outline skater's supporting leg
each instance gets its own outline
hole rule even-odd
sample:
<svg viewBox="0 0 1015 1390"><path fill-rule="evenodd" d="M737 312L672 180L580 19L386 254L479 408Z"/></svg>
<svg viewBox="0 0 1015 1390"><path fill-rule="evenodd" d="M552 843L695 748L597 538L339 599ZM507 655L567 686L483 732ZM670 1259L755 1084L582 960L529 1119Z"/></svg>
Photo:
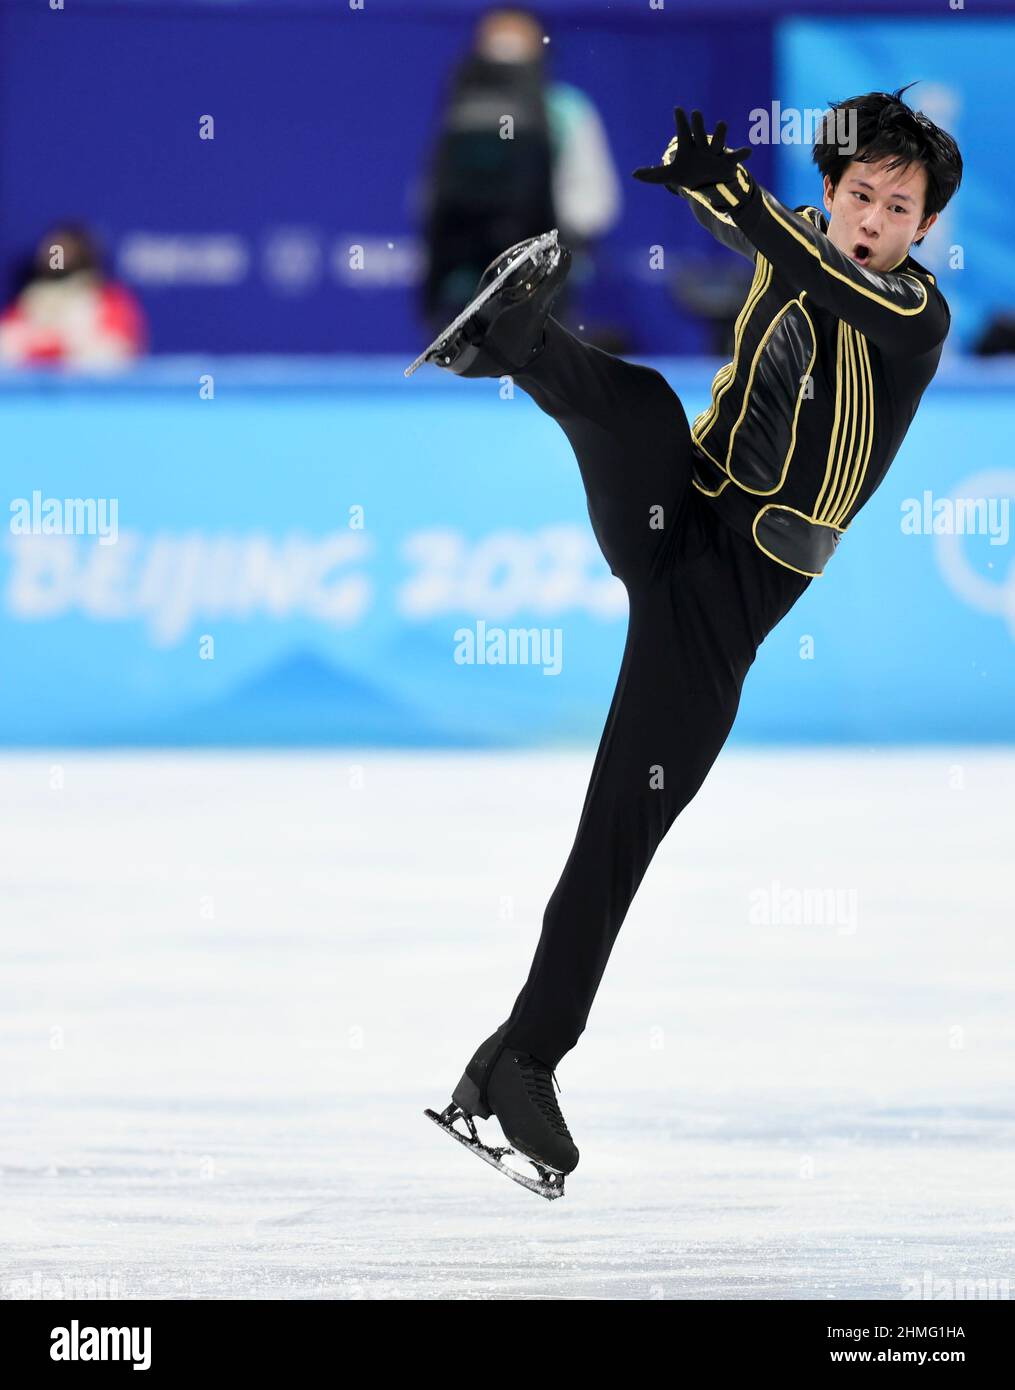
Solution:
<svg viewBox="0 0 1015 1390"><path fill-rule="evenodd" d="M630 590L630 619L621 670L593 768L572 850L545 910L540 938L526 985L517 998L503 1037L509 1044L532 1053L553 1069L581 1035L615 940L646 869L676 816L698 791L732 728L745 678L761 640L805 589L808 580L776 566L706 513L708 504L694 494L671 566L659 582Z"/></svg>

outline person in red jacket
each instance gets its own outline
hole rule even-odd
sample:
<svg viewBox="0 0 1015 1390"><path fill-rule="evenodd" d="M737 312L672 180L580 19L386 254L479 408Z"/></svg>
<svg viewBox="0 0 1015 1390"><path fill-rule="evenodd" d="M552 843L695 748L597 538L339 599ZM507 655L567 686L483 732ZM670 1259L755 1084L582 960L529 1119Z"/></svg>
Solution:
<svg viewBox="0 0 1015 1390"><path fill-rule="evenodd" d="M61 364L102 368L126 364L147 350L147 328L140 305L128 289L104 279L98 247L86 228L72 224L58 224L43 237L36 248L29 279L8 308L0 316L0 360L13 365Z"/></svg>

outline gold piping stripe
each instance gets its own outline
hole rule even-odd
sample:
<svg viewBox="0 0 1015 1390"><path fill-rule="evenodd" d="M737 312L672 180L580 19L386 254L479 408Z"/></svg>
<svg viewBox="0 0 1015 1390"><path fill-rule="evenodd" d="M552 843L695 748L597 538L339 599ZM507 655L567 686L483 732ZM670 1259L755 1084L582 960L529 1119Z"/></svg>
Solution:
<svg viewBox="0 0 1015 1390"><path fill-rule="evenodd" d="M718 220L728 225L736 227L737 225L733 218L727 213L715 209L707 198L696 190L690 189L683 189L688 197L701 204Z"/></svg>
<svg viewBox="0 0 1015 1390"><path fill-rule="evenodd" d="M836 370L836 407L831 441L823 484L815 503L814 519L839 526L855 501L869 465L874 440L874 384L868 344L864 336L840 321L838 335Z"/></svg>
<svg viewBox="0 0 1015 1390"><path fill-rule="evenodd" d="M874 408L875 404L874 377L869 355L869 345L861 334L860 347L867 375L869 396L868 425L868 437L862 466L858 472L855 485L851 490L840 516L835 518L839 525L855 504L863 485L873 451L875 424Z"/></svg>
<svg viewBox="0 0 1015 1390"><path fill-rule="evenodd" d="M750 291L737 319L734 331L734 357L730 366L732 370L718 392L713 381L713 401L706 414L709 418L699 425L700 416L695 422L691 432L695 443L704 450L702 441L712 429L718 414L719 403L736 377L736 371L743 335L755 307L766 292L774 274L774 269L764 256L759 254L755 264L755 271ZM724 466L713 459L720 468Z"/></svg>
<svg viewBox="0 0 1015 1390"><path fill-rule="evenodd" d="M695 418L692 428L692 432L709 421L716 408L715 393L727 384L733 372L733 363L731 362L720 368L713 380L712 386L713 400L711 404Z"/></svg>
<svg viewBox="0 0 1015 1390"><path fill-rule="evenodd" d="M858 419L863 407L862 395L859 389L856 356L856 333L850 326L845 327L846 362L843 446L841 453L842 465L823 517L829 521L836 511L847 488L856 453L856 446ZM848 422L848 437L846 431L846 422Z"/></svg>
<svg viewBox="0 0 1015 1390"><path fill-rule="evenodd" d="M859 450L862 454L862 458L855 470L841 507L837 511L832 520L839 526L852 507L859 493L869 465L874 439L874 390L873 373L870 362L868 345L863 335L858 335L858 346L864 389L866 440L862 436Z"/></svg>
<svg viewBox="0 0 1015 1390"><path fill-rule="evenodd" d="M844 324L840 319L837 326L834 418L830 439L823 482L815 503L814 516L820 515L827 490L834 477L833 468L833 461L837 456L841 426L842 394L842 348Z"/></svg>
<svg viewBox="0 0 1015 1390"><path fill-rule="evenodd" d="M710 430L718 408L718 403L725 391L735 378L734 364L730 363L720 370L714 379L712 385L713 398L709 406L695 418L691 428L692 437L698 442L699 436Z"/></svg>
<svg viewBox="0 0 1015 1390"><path fill-rule="evenodd" d="M863 408L863 398L856 372L856 335L848 323L845 327L845 369L847 373L847 391L845 395L845 416L850 424L847 431L843 430L843 464L823 515L828 522L836 515L845 495L849 490L856 457L856 437Z"/></svg>
<svg viewBox="0 0 1015 1390"><path fill-rule="evenodd" d="M798 297L787 301L774 317L759 344L754 355L744 392L741 412L730 433L724 470L743 491L760 496L769 495L780 490L784 484L789 465L795 446L798 421L806 380L810 375L816 355L816 336L813 323L802 302L805 291ZM772 488L758 489L749 487L732 473L732 456L736 434L745 417L750 400L751 388L758 362L767 342L787 312L795 304L801 308L811 333L812 347L807 369L797 391L789 447L782 463L778 482Z"/></svg>
<svg viewBox="0 0 1015 1390"><path fill-rule="evenodd" d="M692 482L693 486L706 496L715 498L720 495L726 487L730 485L731 480L726 477L715 491L710 491L701 485L697 480L692 478Z"/></svg>

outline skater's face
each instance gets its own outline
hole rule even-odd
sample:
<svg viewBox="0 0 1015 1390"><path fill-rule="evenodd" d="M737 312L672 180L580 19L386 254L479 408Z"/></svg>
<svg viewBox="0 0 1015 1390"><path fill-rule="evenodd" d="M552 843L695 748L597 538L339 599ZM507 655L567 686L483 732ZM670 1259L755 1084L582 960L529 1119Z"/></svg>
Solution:
<svg viewBox="0 0 1015 1390"><path fill-rule="evenodd" d="M828 237L838 249L866 268L875 271L890 271L906 258L914 241L922 237L938 218L936 213L923 217L926 188L926 170L920 161L888 170L889 159L876 163L851 161L835 187L827 174L824 180L824 205L829 215Z"/></svg>

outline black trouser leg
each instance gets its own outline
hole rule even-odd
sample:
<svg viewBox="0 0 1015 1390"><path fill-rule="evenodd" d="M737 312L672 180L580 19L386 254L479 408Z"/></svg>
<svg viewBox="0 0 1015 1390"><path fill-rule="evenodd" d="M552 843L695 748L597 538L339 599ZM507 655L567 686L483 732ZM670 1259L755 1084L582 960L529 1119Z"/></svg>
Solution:
<svg viewBox="0 0 1015 1390"><path fill-rule="evenodd" d="M565 431L580 467L593 531L612 572L629 587L643 581L658 562L690 482L690 431L682 405L662 374L651 368L633 364L584 343L551 317L546 321L544 350L526 370L515 375L515 380Z"/></svg>
<svg viewBox="0 0 1015 1390"><path fill-rule="evenodd" d="M676 816L695 795L728 736L736 711L739 691L731 681L720 702L689 678L689 669L708 659L693 626L675 621L666 587L661 584L632 596L627 641L616 689L594 764L572 849L544 913L540 938L527 982L514 1004L506 1037L508 1043L530 1052L552 1067L574 1046L583 1031L612 947L648 866Z"/></svg>

